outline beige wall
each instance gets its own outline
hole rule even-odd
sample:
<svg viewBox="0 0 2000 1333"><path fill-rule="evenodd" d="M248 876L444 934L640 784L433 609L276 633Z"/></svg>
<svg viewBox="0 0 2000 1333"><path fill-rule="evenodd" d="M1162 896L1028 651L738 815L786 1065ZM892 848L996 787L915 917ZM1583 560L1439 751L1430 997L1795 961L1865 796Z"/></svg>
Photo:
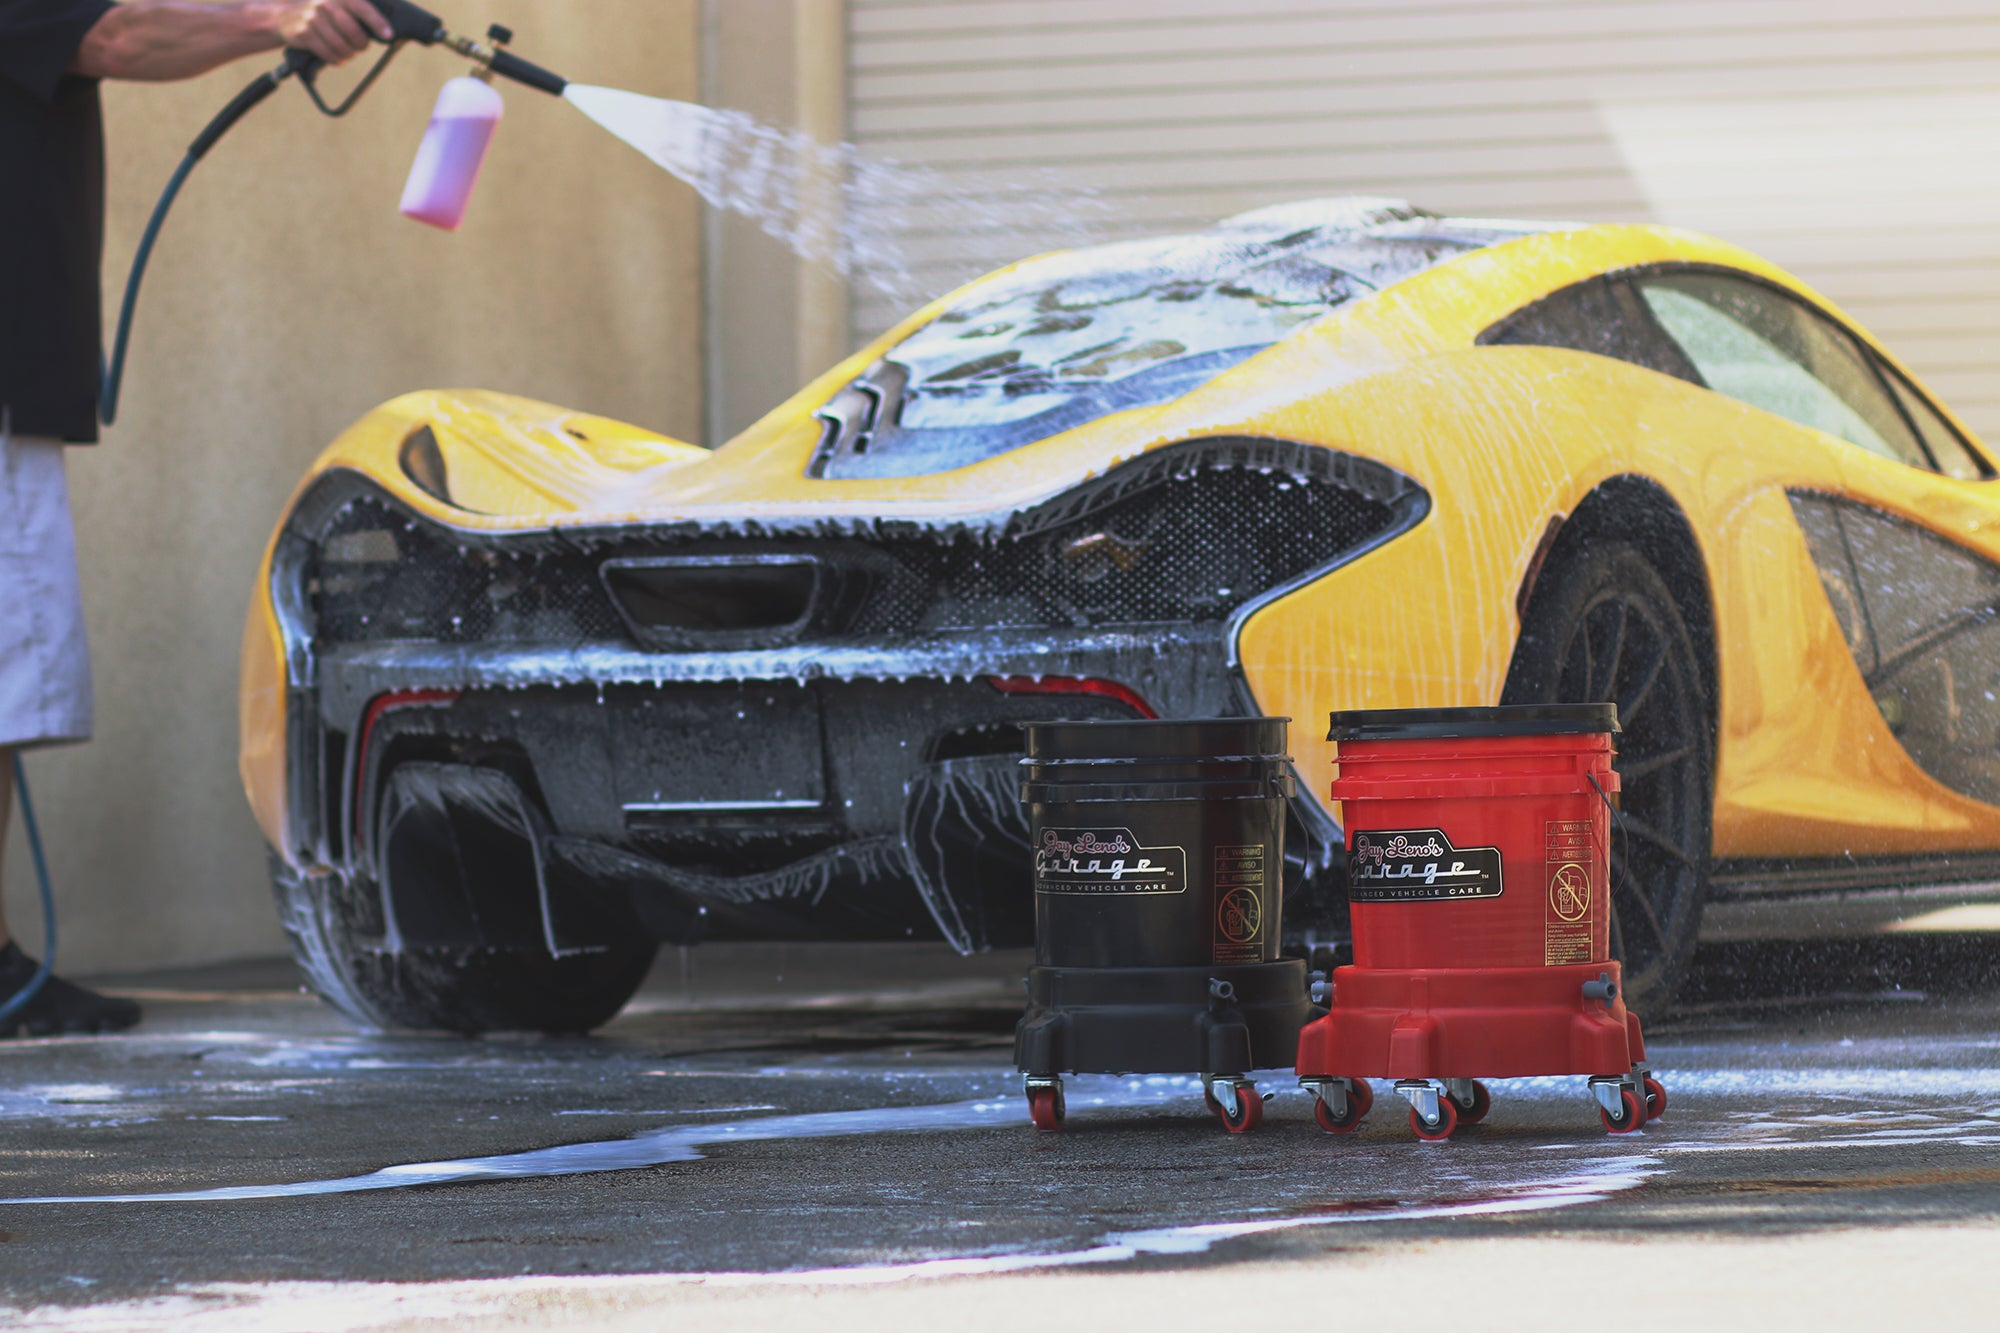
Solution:
<svg viewBox="0 0 2000 1333"><path fill-rule="evenodd" d="M395 211L403 177L439 85L465 65L437 50L407 49L345 122L324 120L289 86L240 125L195 172L166 228L145 287L118 423L100 447L69 453L97 687L97 740L28 759L59 896L64 967L82 972L282 951L265 883L263 852L235 776L237 648L253 572L273 522L302 469L329 437L381 399L419 386L490 386L524 393L701 438L700 217L694 194L555 99L506 85L507 112L463 231L449 236L404 220ZM515 50L575 79L686 99L697 96L698 0L439 0L434 6L456 30L479 33L496 18L516 29ZM196 130L265 60L181 86L106 88L111 177L106 306L112 312L133 246L156 193ZM31 874L17 824L6 863L7 910L24 940L39 941ZM354 78L344 69L327 75L329 90Z"/></svg>
<svg viewBox="0 0 2000 1333"><path fill-rule="evenodd" d="M846 285L823 263L800 260L748 218L711 215L706 240L708 311L707 401L709 438L723 441L743 429L849 351ZM704 0L702 90L706 103L747 112L768 123L798 129L824 143L838 143L846 136L846 5L844 0Z"/></svg>

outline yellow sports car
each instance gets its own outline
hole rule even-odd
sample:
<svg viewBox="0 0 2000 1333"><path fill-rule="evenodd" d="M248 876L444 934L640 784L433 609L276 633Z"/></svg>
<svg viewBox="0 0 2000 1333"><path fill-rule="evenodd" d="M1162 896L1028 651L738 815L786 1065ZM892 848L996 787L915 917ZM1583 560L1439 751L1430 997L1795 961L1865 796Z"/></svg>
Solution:
<svg viewBox="0 0 2000 1333"><path fill-rule="evenodd" d="M1797 281L1745 252L1681 230L1444 219L1392 201L1334 200L1263 209L1196 234L1059 253L1003 269L925 308L713 452L627 425L497 393L413 393L378 408L333 442L298 489L260 571L242 659L242 774L274 859L282 919L316 988L355 1019L378 1024L583 1030L611 1016L639 983L658 942L730 937L939 938L966 950L1030 942L1032 909L1015 770L1026 719L1289 714L1299 783L1288 843L1286 923L1295 940L1338 937L1345 867L1323 722L1331 709L1613 699L1623 720L1614 933L1636 1005L1667 996L1708 923L1854 924L1938 901L1905 890L2000 875L2000 501L1986 452L1884 349Z"/></svg>

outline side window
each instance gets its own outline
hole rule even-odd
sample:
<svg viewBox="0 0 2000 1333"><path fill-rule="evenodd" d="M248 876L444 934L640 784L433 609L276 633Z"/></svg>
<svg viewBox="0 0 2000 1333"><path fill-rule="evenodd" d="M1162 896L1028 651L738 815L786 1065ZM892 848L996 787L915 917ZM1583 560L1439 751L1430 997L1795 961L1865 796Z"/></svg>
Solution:
<svg viewBox="0 0 2000 1333"><path fill-rule="evenodd" d="M1482 345L1519 345L1556 347L1598 354L1697 383L1699 379L1687 358L1659 329L1622 277L1616 275L1594 278L1557 291L1517 311L1485 330L1476 341Z"/></svg>
<svg viewBox="0 0 2000 1333"><path fill-rule="evenodd" d="M1639 292L1661 325L1686 354L1709 387L1739 401L1837 437L1877 455L1920 468L1932 469L1932 462L1880 378L1849 337L1803 305L1756 283L1716 273L1677 273L1639 279Z"/></svg>
<svg viewBox="0 0 2000 1333"><path fill-rule="evenodd" d="M1926 445L1940 472L1956 479L1977 480L1992 476L1991 470L1961 437L1914 387L1895 370L1877 360L1877 365Z"/></svg>

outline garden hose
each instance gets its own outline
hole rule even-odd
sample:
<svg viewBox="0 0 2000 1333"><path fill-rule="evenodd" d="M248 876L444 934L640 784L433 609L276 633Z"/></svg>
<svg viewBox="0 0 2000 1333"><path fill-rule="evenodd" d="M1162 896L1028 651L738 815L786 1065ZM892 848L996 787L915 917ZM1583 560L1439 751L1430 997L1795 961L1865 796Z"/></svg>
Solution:
<svg viewBox="0 0 2000 1333"><path fill-rule="evenodd" d="M0 1029L4 1029L37 994L52 973L57 944L57 930L50 878L22 760L17 749L13 756L14 781L37 877L44 924L42 958L31 980L19 991L0 1004Z"/></svg>

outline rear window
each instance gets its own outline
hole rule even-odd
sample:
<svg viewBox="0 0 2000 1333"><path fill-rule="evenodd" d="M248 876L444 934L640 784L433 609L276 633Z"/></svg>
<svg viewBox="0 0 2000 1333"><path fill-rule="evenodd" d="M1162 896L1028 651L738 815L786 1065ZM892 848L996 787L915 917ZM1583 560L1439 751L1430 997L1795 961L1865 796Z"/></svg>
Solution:
<svg viewBox="0 0 2000 1333"><path fill-rule="evenodd" d="M831 477L915 475L958 468L1118 411L1165 403L1188 392L1342 304L1480 243L1456 236L1356 234L1352 231L1309 227L1281 237L1243 236L1224 228L1212 233L1100 247L1031 263L948 309L901 343L820 412L826 427L814 474Z"/></svg>

